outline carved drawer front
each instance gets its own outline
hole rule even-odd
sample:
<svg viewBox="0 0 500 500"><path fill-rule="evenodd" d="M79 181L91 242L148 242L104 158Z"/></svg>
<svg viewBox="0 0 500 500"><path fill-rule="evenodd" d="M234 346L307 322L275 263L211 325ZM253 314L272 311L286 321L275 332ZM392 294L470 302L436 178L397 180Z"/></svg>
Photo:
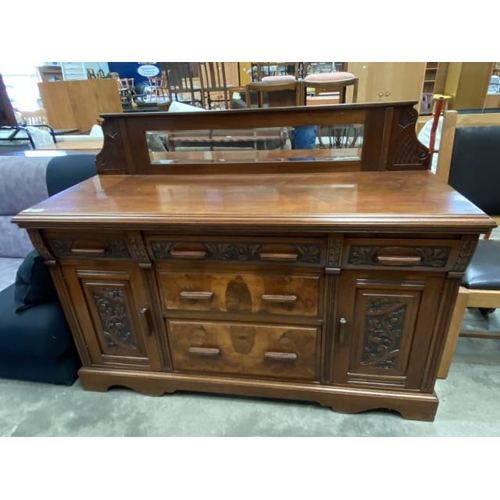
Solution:
<svg viewBox="0 0 500 500"><path fill-rule="evenodd" d="M168 328L173 360L174 370L180 371L268 377L290 379L313 380L317 378L316 367L318 355L318 333L316 328L285 326L265 326L249 324L238 324L211 322L168 321Z"/></svg>
<svg viewBox="0 0 500 500"><path fill-rule="evenodd" d="M384 268L394 269L401 268L417 268L429 270L452 270L457 261L461 243L459 240L391 239L369 239L345 239L344 246L342 267L347 269L351 268L355 269Z"/></svg>
<svg viewBox="0 0 500 500"><path fill-rule="evenodd" d="M205 273L201 274L185 272L173 272L160 270L159 274L164 308L168 311L196 311L242 313L270 315L288 315L317 317L319 313L320 277L307 275L292 275L288 276L245 273Z"/></svg>
<svg viewBox="0 0 500 500"><path fill-rule="evenodd" d="M134 259L133 253L130 249L126 233L124 232L90 232L86 233L81 231L48 231L44 233L46 240L51 252L58 258L110 259L117 260L130 260Z"/></svg>
<svg viewBox="0 0 500 500"><path fill-rule="evenodd" d="M182 237L169 237L162 235L150 235L146 237L147 247L152 259L158 261L201 261L224 262L253 263L261 262L320 266L324 264L326 256L326 240L310 238L302 238L298 240L294 238L269 238L265 237L257 239L240 238L236 241L230 238L218 237Z"/></svg>

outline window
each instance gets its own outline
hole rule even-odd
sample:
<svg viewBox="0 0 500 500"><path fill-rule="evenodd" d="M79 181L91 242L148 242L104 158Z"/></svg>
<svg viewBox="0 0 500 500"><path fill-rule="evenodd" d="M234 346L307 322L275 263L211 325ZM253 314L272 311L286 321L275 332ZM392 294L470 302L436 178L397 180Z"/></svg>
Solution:
<svg viewBox="0 0 500 500"><path fill-rule="evenodd" d="M37 66L43 65L43 63L37 62L10 62L1 64L0 69L9 98L15 111L17 110L24 111L30 111L42 108L41 101L37 84L40 80L38 75Z"/></svg>

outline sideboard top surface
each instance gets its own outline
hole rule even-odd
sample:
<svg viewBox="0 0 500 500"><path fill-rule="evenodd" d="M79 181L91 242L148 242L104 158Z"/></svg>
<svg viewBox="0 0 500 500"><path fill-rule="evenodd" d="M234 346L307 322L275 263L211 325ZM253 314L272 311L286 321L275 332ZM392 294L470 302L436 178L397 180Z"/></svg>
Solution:
<svg viewBox="0 0 500 500"><path fill-rule="evenodd" d="M100 175L83 182L20 213L13 221L25 227L52 227L90 224L94 227L105 227L144 228L167 224L173 226L264 226L286 229L301 227L321 229L363 229L402 228L439 230L452 229L486 231L495 226L494 221L464 197L430 172L352 172L348 173L279 174L202 176L150 175Z"/></svg>

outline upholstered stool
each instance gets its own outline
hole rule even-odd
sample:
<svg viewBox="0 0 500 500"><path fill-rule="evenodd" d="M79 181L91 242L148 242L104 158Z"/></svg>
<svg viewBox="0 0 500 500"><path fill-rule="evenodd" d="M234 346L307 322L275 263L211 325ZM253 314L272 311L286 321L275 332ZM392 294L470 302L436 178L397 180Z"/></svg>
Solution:
<svg viewBox="0 0 500 500"><path fill-rule="evenodd" d="M261 81L263 82L272 83L295 82L296 78L292 75L277 75L273 76L269 76L263 77Z"/></svg>
<svg viewBox="0 0 500 500"><path fill-rule="evenodd" d="M346 103L346 88L353 85L353 96L352 101L353 103L357 102L358 79L354 74L347 72L331 72L329 73L320 73L307 75L304 79L303 87L304 97L304 103L306 103L306 97L307 89L313 89L320 92L339 92L339 103Z"/></svg>
<svg viewBox="0 0 500 500"><path fill-rule="evenodd" d="M466 337L493 339L500 339L500 332L477 332L461 331L466 308L479 308L483 314L487 314L500 306L500 240L483 240L479 242L473 257L465 272L454 309L438 374L438 378L446 378L452 360L456 345L459 336Z"/></svg>
<svg viewBox="0 0 500 500"><path fill-rule="evenodd" d="M261 108L266 106L269 107L294 106L301 105L299 86L294 76L290 75L283 75L279 76L271 76L263 77L262 81L254 82L246 85L246 99L247 107L251 107L252 102L250 98L257 93L257 107Z"/></svg>

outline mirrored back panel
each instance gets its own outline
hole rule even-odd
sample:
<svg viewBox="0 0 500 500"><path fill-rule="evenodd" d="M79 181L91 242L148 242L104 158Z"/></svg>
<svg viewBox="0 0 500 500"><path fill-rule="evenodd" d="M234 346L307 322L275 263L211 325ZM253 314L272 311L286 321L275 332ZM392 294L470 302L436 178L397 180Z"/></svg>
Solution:
<svg viewBox="0 0 500 500"><path fill-rule="evenodd" d="M225 162L236 163L279 163L297 161L361 161L363 142L363 124L344 124L327 126L307 125L292 127L258 127L251 129L177 130L146 131L146 139L151 164L155 165L216 164Z"/></svg>
<svg viewBox="0 0 500 500"><path fill-rule="evenodd" d="M429 162L429 150L416 139L415 128L417 114L411 102L393 103L359 104L284 108L273 108L182 113L155 112L147 113L128 113L103 115L104 146L97 159L99 173L161 174L168 173L191 173L306 172L378 170L427 170Z"/></svg>

